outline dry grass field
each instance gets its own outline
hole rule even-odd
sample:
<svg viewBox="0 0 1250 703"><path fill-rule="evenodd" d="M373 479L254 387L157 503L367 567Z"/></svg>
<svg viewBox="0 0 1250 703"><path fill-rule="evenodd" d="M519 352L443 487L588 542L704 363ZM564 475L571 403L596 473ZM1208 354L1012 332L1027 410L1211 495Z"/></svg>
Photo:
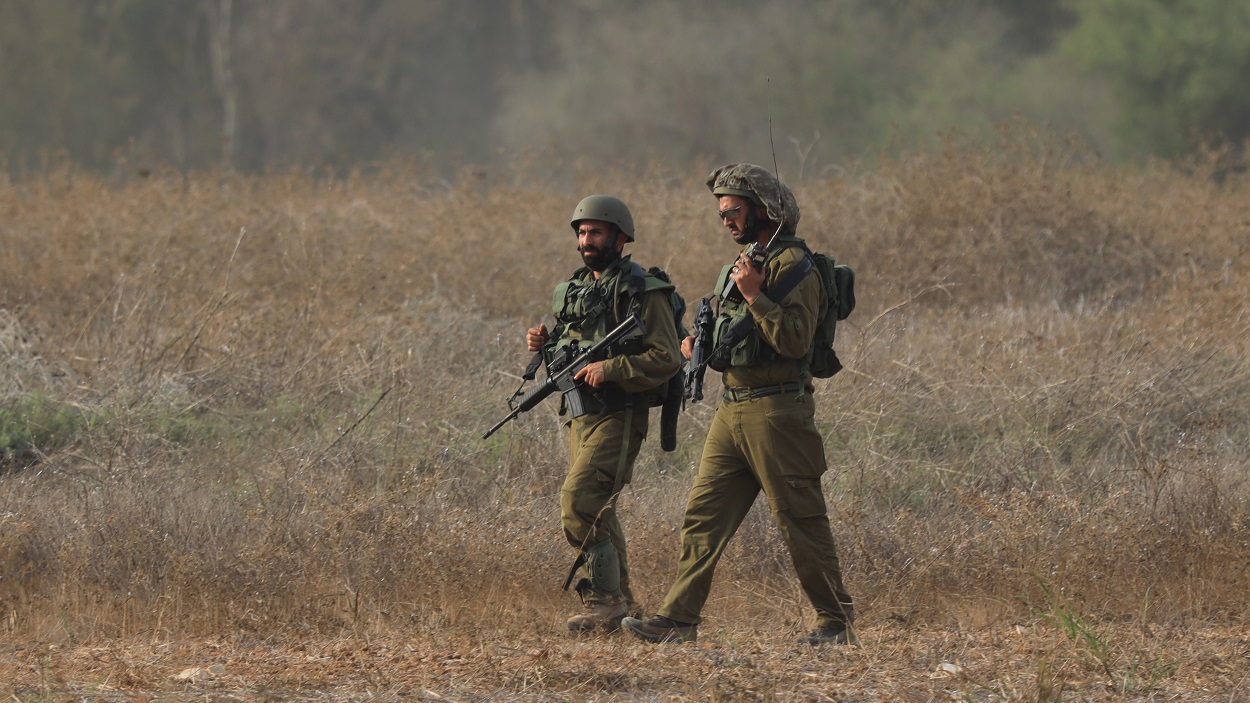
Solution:
<svg viewBox="0 0 1250 703"><path fill-rule="evenodd" d="M565 465L563 431L550 403L483 442L480 434L503 414L524 362L523 328L547 315L551 288L578 265L567 217L581 195L610 191L630 203L638 224L635 260L665 266L689 302L706 294L733 249L701 180L715 163L609 169L534 159L443 179L410 161L339 176L317 172L92 174L64 165L0 181L0 699L19 701L541 701L1250 701L1250 315L1250 180L1217 152L1187 163L1114 170L1077 148L1014 126L993 145L952 140L941 152L894 154L794 185L808 243L857 269L858 310L838 331L845 372L818 383L818 423L826 435L830 515L859 616L860 648L811 649L793 642L812 620L772 520L758 503L721 565L698 643L655 648L627 638L571 639L562 627L576 600L558 588L573 556L558 532L558 491ZM683 501L716 400L686 411L674 454L648 443L621 506L638 594L654 608L673 578Z"/></svg>

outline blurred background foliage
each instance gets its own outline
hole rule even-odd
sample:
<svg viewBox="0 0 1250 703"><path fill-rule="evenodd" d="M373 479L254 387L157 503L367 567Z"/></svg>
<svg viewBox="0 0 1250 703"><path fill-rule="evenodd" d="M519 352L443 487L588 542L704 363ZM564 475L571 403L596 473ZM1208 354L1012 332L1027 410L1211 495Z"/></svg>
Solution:
<svg viewBox="0 0 1250 703"><path fill-rule="evenodd" d="M35 170L62 158L100 170L132 171L168 163L183 168L226 166L252 171L307 165L338 167L414 155L446 171L467 163L501 163L531 149L609 161L773 160L773 148L787 178L821 174L893 145L934 145L949 130L976 134L1017 115L1088 142L1107 160L1127 163L1186 155L1215 140L1241 144L1250 134L1250 6L1238 0L712 0L610 2L606 0L352 0L7 0L0 9L0 148L11 174Z"/></svg>

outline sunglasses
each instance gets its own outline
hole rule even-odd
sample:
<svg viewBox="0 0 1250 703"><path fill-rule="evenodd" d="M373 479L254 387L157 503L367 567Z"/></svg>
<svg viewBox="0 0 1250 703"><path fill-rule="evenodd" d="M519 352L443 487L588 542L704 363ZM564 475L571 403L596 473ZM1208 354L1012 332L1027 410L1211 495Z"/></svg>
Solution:
<svg viewBox="0 0 1250 703"><path fill-rule="evenodd" d="M718 214L721 220L736 218L742 207L741 205L719 211Z"/></svg>

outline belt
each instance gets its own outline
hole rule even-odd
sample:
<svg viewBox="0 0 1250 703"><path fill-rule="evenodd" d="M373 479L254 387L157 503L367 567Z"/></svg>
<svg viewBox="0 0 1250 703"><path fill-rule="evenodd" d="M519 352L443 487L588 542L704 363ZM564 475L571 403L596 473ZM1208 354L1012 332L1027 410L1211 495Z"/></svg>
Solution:
<svg viewBox="0 0 1250 703"><path fill-rule="evenodd" d="M799 383L784 383L771 385L751 387L726 387L723 397L724 402L743 402L790 392L800 394L805 390L803 385Z"/></svg>

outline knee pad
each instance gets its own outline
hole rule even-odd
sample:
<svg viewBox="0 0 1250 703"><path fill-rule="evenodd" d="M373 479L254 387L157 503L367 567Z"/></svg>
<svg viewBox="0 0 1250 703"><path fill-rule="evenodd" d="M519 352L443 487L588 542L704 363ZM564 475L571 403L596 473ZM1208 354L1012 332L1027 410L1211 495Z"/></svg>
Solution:
<svg viewBox="0 0 1250 703"><path fill-rule="evenodd" d="M621 591L619 554L615 546L609 538L586 548L586 563L590 581L594 590L607 595L620 595Z"/></svg>

